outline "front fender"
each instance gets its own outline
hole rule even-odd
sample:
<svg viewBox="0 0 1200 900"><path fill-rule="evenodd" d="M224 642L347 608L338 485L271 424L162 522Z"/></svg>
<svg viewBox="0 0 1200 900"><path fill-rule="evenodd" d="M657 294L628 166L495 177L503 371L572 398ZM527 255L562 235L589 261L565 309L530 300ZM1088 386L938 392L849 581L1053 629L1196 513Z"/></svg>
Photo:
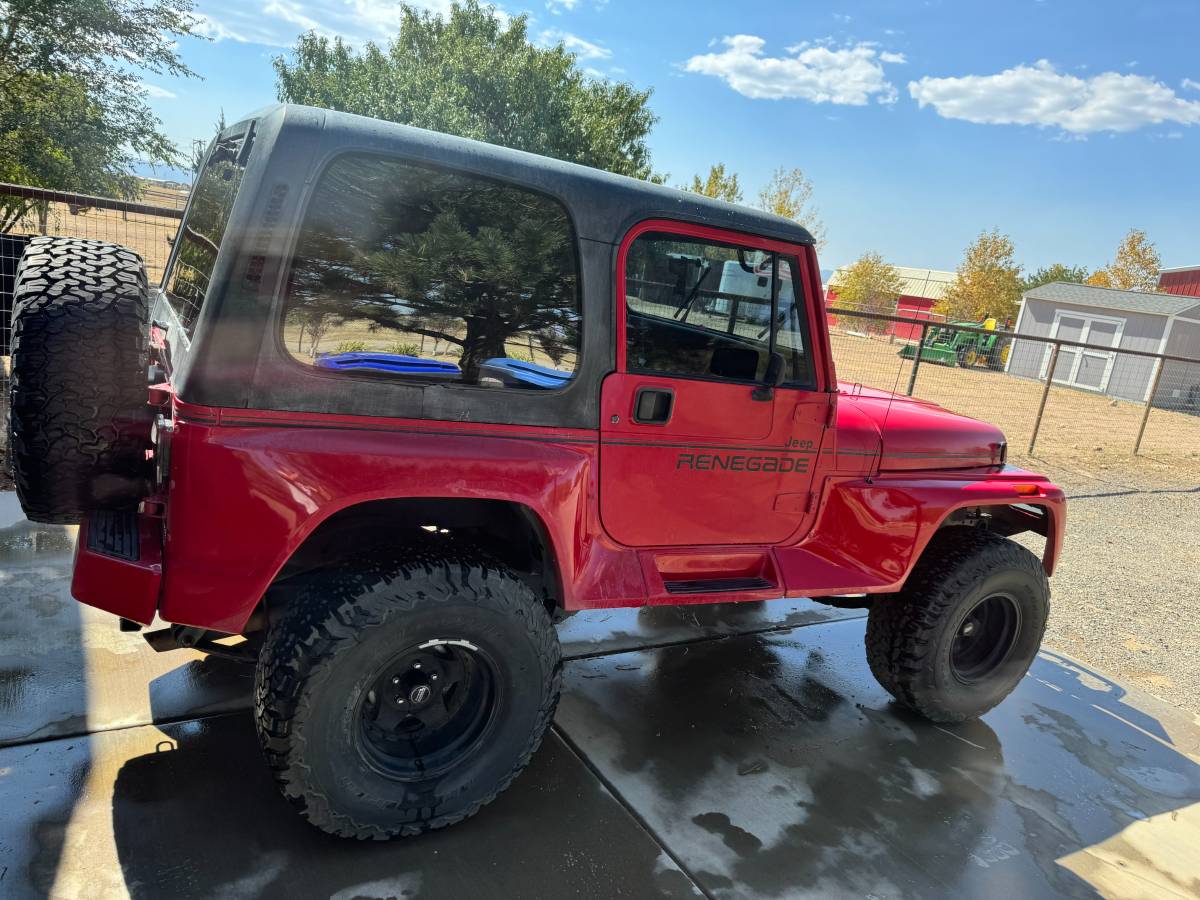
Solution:
<svg viewBox="0 0 1200 900"><path fill-rule="evenodd" d="M1042 567L1051 575L1060 556L1065 525L1065 498L1062 490L1043 476L1010 467L998 469L888 475L872 478L830 480L825 487L814 528L806 540L795 547L777 550L788 596L818 596L836 594L893 592L901 588L935 533L960 510L1005 507L1002 519L1007 534L1032 529L1047 537Z"/></svg>

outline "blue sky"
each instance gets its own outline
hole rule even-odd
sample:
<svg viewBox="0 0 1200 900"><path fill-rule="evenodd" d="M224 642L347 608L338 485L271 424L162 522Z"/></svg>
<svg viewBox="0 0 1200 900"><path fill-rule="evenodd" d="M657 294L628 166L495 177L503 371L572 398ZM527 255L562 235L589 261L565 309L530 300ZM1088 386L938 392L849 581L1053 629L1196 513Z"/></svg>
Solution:
<svg viewBox="0 0 1200 900"><path fill-rule="evenodd" d="M896 265L954 269L966 245L984 228L998 227L1012 236L1026 270L1058 261L1095 268L1105 263L1129 227L1146 230L1167 267L1200 263L1200 4L1192 0L1151 0L1139 3L1078 0L812 2L744 0L735 4L670 0L541 0L529 6L515 0L497 5L506 13L530 13L530 35L542 41L564 40L594 74L655 89L651 105L660 120L650 138L654 165L676 185L720 160L741 176L747 198L753 197L774 167L800 167L814 181L816 203L829 232L821 267L832 268L873 249ZM209 135L220 108L230 120L275 100L271 60L308 27L355 42L386 41L396 22L394 0L198 0L210 42L184 40L179 52L205 81L147 78L151 106L180 146ZM414 5L444 10L449 0L422 0Z"/></svg>

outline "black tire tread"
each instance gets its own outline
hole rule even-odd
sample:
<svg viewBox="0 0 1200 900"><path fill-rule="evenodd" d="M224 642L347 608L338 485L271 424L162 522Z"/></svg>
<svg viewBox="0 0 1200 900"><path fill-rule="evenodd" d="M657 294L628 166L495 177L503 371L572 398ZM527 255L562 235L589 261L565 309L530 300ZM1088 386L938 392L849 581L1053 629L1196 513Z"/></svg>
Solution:
<svg viewBox="0 0 1200 900"><path fill-rule="evenodd" d="M50 523L80 522L90 508L134 503L145 472L144 443L121 424L145 412L147 396L148 286L141 256L123 247L96 240L37 236L30 241L15 272L12 316L9 453L15 484L23 509L31 520Z"/></svg>
<svg viewBox="0 0 1200 900"><path fill-rule="evenodd" d="M916 689L918 677L932 665L937 627L944 621L959 598L988 570L1004 567L1025 569L1046 585L1045 592L1049 596L1047 578L1039 560L1029 550L1002 536L976 527L952 526L937 532L903 588L897 595L878 599L870 609L865 637L866 653L870 669L880 685L899 702L935 722L954 723L971 718L938 702L937 696Z"/></svg>
<svg viewBox="0 0 1200 900"><path fill-rule="evenodd" d="M524 581L501 565L461 549L413 548L402 553L361 560L317 574L289 598L285 615L272 624L260 656L255 679L255 713L261 745L271 771L288 801L308 821L325 831L341 837L381 840L416 835L468 819L504 791L526 766L541 743L554 714L561 689L561 654L557 636L546 608ZM434 602L454 597L486 604L520 618L552 678L529 741L514 766L486 796L455 814L431 818L420 815L417 824L403 824L391 829L360 822L334 809L328 798L305 779L305 768L294 760L295 744L305 739L297 724L304 719L306 698L301 688L327 661L337 644L358 639L365 629L412 610L418 603ZM384 590L397 581L405 586L399 593Z"/></svg>

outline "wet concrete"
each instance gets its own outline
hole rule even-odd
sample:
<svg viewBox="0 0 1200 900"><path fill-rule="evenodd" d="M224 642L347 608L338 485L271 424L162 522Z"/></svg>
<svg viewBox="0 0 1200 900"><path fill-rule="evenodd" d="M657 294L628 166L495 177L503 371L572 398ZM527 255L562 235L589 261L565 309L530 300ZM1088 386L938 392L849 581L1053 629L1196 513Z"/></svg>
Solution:
<svg viewBox="0 0 1200 900"><path fill-rule="evenodd" d="M185 653L154 654L137 635L121 634L110 616L76 605L68 596L71 530L33 526L14 517L0 493L0 744L0 858L0 897L445 897L560 897L1029 896L1200 896L1200 723L1052 652L1045 652L1015 695L981 721L943 729L906 714L873 682L862 655L862 612L833 610L804 601L592 612L571 618L559 628L567 658L566 687L554 730L526 773L494 804L465 824L414 840L366 846L326 837L301 821L278 795L260 758L248 712L250 668Z"/></svg>
<svg viewBox="0 0 1200 900"><path fill-rule="evenodd" d="M558 726L709 893L727 897L831 896L1091 896L1096 889L1121 896L1200 896L1200 733L1194 723L1146 697L1138 697L1052 653L1044 653L1014 695L981 721L946 728L929 724L896 707L870 677L862 652L863 622L855 621L575 662L569 666ZM1177 854L1154 847L1189 848Z"/></svg>

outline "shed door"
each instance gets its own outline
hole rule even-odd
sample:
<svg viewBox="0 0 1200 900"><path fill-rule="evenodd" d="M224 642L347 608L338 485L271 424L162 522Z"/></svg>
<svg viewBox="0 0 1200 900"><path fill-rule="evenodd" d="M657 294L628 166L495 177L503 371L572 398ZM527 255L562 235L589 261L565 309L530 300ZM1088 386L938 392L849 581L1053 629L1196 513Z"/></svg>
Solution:
<svg viewBox="0 0 1200 900"><path fill-rule="evenodd" d="M1063 346L1060 350L1053 381L1100 392L1106 391L1116 358L1116 352ZM1050 335L1063 340L1098 345L1102 347L1118 347L1125 323L1124 319L1073 314L1059 311ZM1045 377L1052 351L1052 345L1046 344L1039 377Z"/></svg>

